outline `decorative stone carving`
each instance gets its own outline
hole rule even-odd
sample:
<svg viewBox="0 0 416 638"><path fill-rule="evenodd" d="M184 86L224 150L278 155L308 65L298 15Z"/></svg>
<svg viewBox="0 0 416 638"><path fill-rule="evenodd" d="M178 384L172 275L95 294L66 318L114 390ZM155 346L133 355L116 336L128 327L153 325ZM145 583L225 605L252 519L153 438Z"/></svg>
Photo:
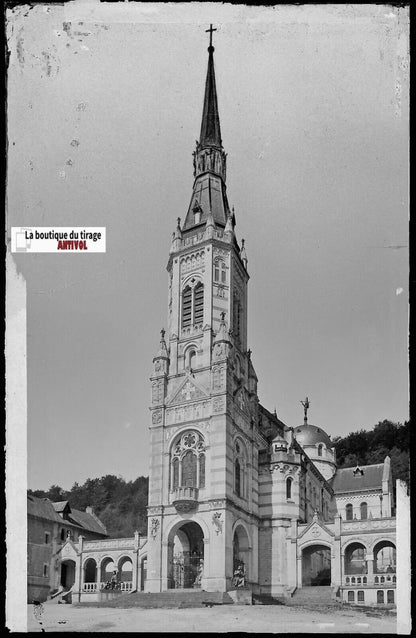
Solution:
<svg viewBox="0 0 416 638"><path fill-rule="evenodd" d="M181 386L180 385L173 395L171 399L168 400L169 405L181 403L188 401L194 401L202 398L206 398L208 393L205 392L188 376Z"/></svg>
<svg viewBox="0 0 416 638"><path fill-rule="evenodd" d="M224 343L216 343L214 347L213 355L215 359L219 359L225 356L226 354L226 347Z"/></svg>
<svg viewBox="0 0 416 638"><path fill-rule="evenodd" d="M196 508L197 502L195 501L179 501L174 503L175 507L176 510L181 513L188 513Z"/></svg>
<svg viewBox="0 0 416 638"><path fill-rule="evenodd" d="M225 398L223 397L217 397L213 399L213 411L214 413L218 413L224 411L225 405Z"/></svg>
<svg viewBox="0 0 416 638"><path fill-rule="evenodd" d="M222 507L225 507L226 503L226 500L224 499L216 499L211 501L211 507L214 509L218 509Z"/></svg>
<svg viewBox="0 0 416 638"><path fill-rule="evenodd" d="M190 255L185 256L181 258L180 263L180 271L182 276L187 273L203 268L205 264L205 255L203 250Z"/></svg>
<svg viewBox="0 0 416 638"><path fill-rule="evenodd" d="M152 422L153 424L157 424L161 423L162 419L162 412L161 410L157 410L153 412L152 417Z"/></svg>
<svg viewBox="0 0 416 638"><path fill-rule="evenodd" d="M222 533L223 522L221 519L221 512L216 511L215 513L214 511L212 518L212 522L215 528L215 531L217 535L221 533Z"/></svg>
<svg viewBox="0 0 416 638"><path fill-rule="evenodd" d="M166 424L180 423L188 421L193 421L198 418L205 418L210 416L211 412L211 402L207 400L190 405L166 409Z"/></svg>
<svg viewBox="0 0 416 638"><path fill-rule="evenodd" d="M158 531L160 524L160 520L155 518L152 518L151 520L151 524L150 533L153 539L155 539L158 533Z"/></svg>
<svg viewBox="0 0 416 638"><path fill-rule="evenodd" d="M163 401L163 379L161 379L153 381L152 386L152 403L155 404L161 404Z"/></svg>
<svg viewBox="0 0 416 638"><path fill-rule="evenodd" d="M212 386L214 391L223 389L224 385L225 375L225 370L224 366L217 365L212 368Z"/></svg>

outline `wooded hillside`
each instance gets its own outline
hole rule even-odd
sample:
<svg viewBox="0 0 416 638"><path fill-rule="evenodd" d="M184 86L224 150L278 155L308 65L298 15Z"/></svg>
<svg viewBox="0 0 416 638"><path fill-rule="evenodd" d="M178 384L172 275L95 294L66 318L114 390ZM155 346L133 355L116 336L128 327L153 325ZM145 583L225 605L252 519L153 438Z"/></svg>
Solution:
<svg viewBox="0 0 416 638"><path fill-rule="evenodd" d="M410 430L409 421L402 424L385 420L380 422L371 430L360 430L349 434L345 437L333 437L336 450L337 467L350 467L358 465L367 465L381 463L388 454L391 459L393 482L397 479L403 479L409 486L410 472L410 459L409 455L410 441Z"/></svg>

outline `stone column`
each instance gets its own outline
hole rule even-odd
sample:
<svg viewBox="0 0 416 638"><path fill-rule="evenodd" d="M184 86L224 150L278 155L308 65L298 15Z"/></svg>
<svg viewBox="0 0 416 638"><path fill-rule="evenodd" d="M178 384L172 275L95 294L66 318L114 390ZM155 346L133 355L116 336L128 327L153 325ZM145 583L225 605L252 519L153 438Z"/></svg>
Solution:
<svg viewBox="0 0 416 638"><path fill-rule="evenodd" d="M374 558L373 554L368 554L365 556L367 567L367 577L368 581L366 582L371 585L374 581Z"/></svg>
<svg viewBox="0 0 416 638"><path fill-rule="evenodd" d="M100 591L99 584L101 580L101 576L100 572L101 566L100 568L100 564L97 560L96 565L96 572L95 581L97 584L97 591Z"/></svg>
<svg viewBox="0 0 416 638"><path fill-rule="evenodd" d="M173 541L170 542L166 540L162 541L161 572L161 584L160 591L167 591L169 584L169 574L171 558L173 550Z"/></svg>
<svg viewBox="0 0 416 638"><path fill-rule="evenodd" d="M341 517L339 513L334 520L334 530L335 534L333 546L331 553L331 578L333 590L337 591L342 584L343 573L344 569L344 557L341 551Z"/></svg>
<svg viewBox="0 0 416 638"><path fill-rule="evenodd" d="M300 589L302 588L302 552L298 547L297 552L297 588Z"/></svg>

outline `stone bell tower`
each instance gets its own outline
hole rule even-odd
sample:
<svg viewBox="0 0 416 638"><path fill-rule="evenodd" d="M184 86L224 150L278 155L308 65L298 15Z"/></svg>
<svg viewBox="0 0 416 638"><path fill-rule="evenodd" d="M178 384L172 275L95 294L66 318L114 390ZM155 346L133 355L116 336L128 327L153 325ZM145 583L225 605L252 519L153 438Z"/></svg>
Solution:
<svg viewBox="0 0 416 638"><path fill-rule="evenodd" d="M235 213L229 206L226 191L226 156L222 144L215 77L211 25L208 62L200 137L194 152L194 179L191 199L183 221L179 217L172 238L168 263L169 283L168 327L166 333L162 330L159 350L154 358L151 380L151 446L148 517L148 549L147 591L154 591L200 586L209 591L224 591L230 587L236 560L243 564L248 582L257 582L257 463L258 443L253 425L258 420L257 380L247 348L247 260L243 240L240 247L235 234Z"/></svg>

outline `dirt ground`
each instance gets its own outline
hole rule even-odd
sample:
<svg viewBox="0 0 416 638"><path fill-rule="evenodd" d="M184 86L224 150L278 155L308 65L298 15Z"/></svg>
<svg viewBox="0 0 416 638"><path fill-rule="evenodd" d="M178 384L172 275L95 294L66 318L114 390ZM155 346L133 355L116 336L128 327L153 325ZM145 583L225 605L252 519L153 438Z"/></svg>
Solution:
<svg viewBox="0 0 416 638"><path fill-rule="evenodd" d="M272 606L241 606L233 605L215 606L211 608L151 609L132 608L127 609L88 607L47 603L42 606L42 612L35 617L33 605L28 605L28 632L41 632L42 628L47 632L163 632L174 633L178 632L207 633L239 632L250 633L352 633L396 634L396 617L381 610L363 610L351 608L335 610L313 610L300 607Z"/></svg>

